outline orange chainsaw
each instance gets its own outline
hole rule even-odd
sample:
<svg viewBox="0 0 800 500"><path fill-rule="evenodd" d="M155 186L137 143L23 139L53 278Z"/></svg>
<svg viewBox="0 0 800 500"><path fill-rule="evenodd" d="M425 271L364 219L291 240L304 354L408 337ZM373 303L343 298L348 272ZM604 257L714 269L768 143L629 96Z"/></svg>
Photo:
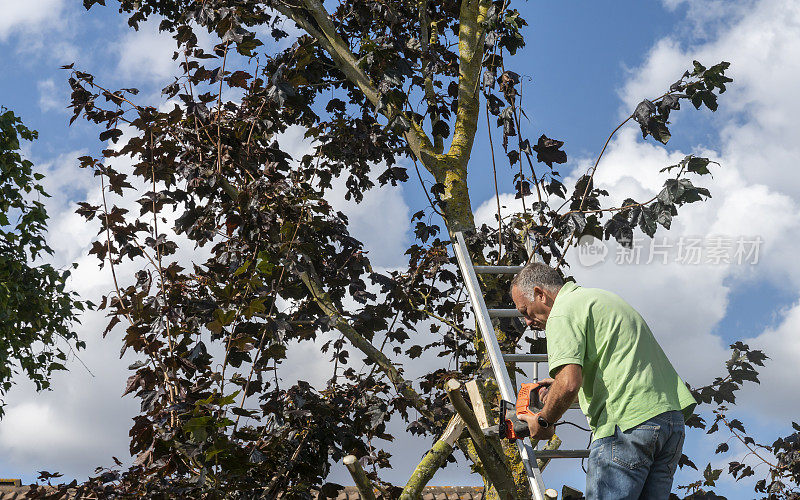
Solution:
<svg viewBox="0 0 800 500"><path fill-rule="evenodd" d="M510 440L527 438L530 434L528 423L517 417L524 414L536 417L539 411L544 407L539 395L540 390L549 386L549 384L535 383L523 383L518 393L516 405L501 399L499 409L499 424L485 429L483 433L488 436L505 438Z"/></svg>

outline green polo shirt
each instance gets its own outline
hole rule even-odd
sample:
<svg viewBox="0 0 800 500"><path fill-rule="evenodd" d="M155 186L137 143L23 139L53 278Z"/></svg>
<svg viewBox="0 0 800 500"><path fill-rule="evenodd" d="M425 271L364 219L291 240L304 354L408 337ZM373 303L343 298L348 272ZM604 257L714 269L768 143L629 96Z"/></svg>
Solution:
<svg viewBox="0 0 800 500"><path fill-rule="evenodd" d="M582 365L583 383L579 393L579 402L583 413L587 415L595 439L613 435L617 425L623 432L665 411L682 410L686 419L690 416L696 402L659 345L641 315L617 295L604 290L581 287L569 281L561 288L555 300L546 324L546 336L549 368L551 376L564 364Z"/></svg>

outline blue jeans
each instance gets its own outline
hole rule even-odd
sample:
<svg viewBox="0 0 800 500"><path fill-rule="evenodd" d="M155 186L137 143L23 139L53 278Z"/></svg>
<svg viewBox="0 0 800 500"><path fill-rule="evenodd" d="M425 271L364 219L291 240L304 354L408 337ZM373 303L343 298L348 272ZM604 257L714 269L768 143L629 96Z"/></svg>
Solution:
<svg viewBox="0 0 800 500"><path fill-rule="evenodd" d="M623 432L616 426L615 435L597 439L591 443L589 455L586 494L587 500L617 500L630 499L657 500L668 499L672 487L673 477L682 452L685 434L683 415L678 411L668 411Z"/></svg>

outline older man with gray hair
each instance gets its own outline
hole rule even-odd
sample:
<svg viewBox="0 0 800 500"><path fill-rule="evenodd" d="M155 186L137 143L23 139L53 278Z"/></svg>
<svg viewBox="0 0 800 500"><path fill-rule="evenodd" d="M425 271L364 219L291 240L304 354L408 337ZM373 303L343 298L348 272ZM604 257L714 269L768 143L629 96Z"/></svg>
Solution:
<svg viewBox="0 0 800 500"><path fill-rule="evenodd" d="M558 271L542 263L528 263L511 283L511 297L529 327L545 331L550 379L542 380L550 386L543 396L544 407L535 417L521 416L528 422L531 438L548 439L553 435L553 427L577 397L593 431L593 440L590 447L586 488L586 499L638 499L655 500L668 498L684 441L684 419L690 416L696 403L657 342L642 316L617 295L603 290L582 287L573 282L564 282Z"/></svg>

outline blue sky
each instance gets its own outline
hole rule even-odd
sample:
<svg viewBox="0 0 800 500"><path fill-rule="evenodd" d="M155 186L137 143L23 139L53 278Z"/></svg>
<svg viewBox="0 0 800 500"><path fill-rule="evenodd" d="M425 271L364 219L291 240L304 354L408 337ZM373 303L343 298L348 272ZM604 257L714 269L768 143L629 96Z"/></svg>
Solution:
<svg viewBox="0 0 800 500"><path fill-rule="evenodd" d="M707 184L715 198L681 212L672 230L663 234L673 241L692 235L762 236L765 242L758 265L617 265L613 260L618 249L610 244L608 261L593 267L580 267L572 253L573 273L584 284L617 291L642 312L683 377L697 385L721 373L728 343L744 338L764 348L773 359L763 374L764 385L743 390L738 416L767 442L790 431L790 416L800 414L799 383L785 374L800 353L800 304L800 265L794 259L799 213L800 177L795 172L799 151L798 104L782 97L793 93L800 75L800 6L774 0L731 2L685 0L596 2L543 2L531 0L515 4L527 20L526 44L509 66L524 77L523 94L529 123L524 125L526 135L534 139L543 134L563 140L570 162L561 171L570 183L590 165L609 133L641 98L655 96L681 75L695 57L708 65L728 59L734 82L716 114L685 108L674 117L673 138L667 148L644 142L633 123L619 133L598 170L597 181L611 191L613 199L651 196L665 180L656 171L691 152L710 156L723 164ZM40 132L40 139L25 151L48 175L51 239L57 263L80 262L74 285L87 299L107 292L111 278L84 255L96 228L88 227L72 214L74 201L98 197L96 180L76 167L79 154L98 152L95 129L79 120L69 128L67 73L58 66L74 62L112 87L139 87L142 102L157 103L158 93L175 72L169 57L175 45L148 23L134 33L114 8L96 8L87 13L77 3L64 0L1 1L0 40L4 72L0 73L0 101ZM71 373L58 375L53 393L36 394L24 383L9 393L6 419L0 423L0 475L33 480L37 469L59 470L82 478L96 465L126 454L129 420L138 405L130 398L120 400L128 359L117 361L118 338L99 339L103 317L86 317L81 328L90 344L83 357L94 377L73 362ZM341 204L378 265L401 266L403 245L410 243L409 216L427 203L414 175L405 186L373 190L361 205ZM469 172L473 205L479 221L491 222L495 203L483 116ZM394 469L383 476L401 483L427 444L402 439L388 446L397 458ZM554 464L545 475L547 484L583 486L579 465L571 461ZM464 467L450 467L435 476L434 484L474 484ZM326 362L316 346L310 343L293 351L294 360ZM708 455L717 443L695 432L686 449ZM501 194L511 192L511 174L503 158L498 158ZM284 144L297 153L306 148L297 131L287 134ZM729 498L752 498L751 490L726 483ZM583 436L566 434L572 446L585 446ZM509 211L517 205L508 193L500 198ZM347 483L345 472L338 466L332 478ZM376 209L387 215L376 220Z"/></svg>

